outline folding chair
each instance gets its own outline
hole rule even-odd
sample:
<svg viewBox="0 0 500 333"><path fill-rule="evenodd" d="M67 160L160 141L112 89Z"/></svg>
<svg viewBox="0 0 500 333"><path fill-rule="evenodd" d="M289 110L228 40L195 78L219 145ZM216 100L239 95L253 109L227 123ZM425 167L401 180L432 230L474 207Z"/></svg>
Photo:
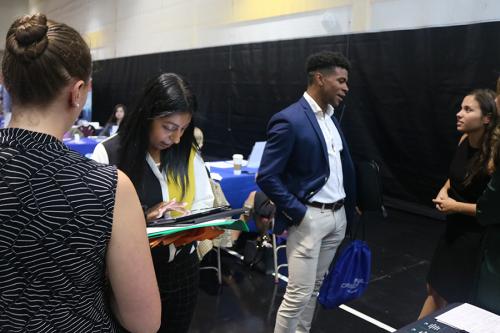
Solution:
<svg viewBox="0 0 500 333"><path fill-rule="evenodd" d="M217 267L213 266L208 266L200 267L200 270L214 270L217 272L218 280L219 285L222 284L222 280L221 261L221 257L220 250L221 252L220 246L215 246L211 249L214 250L215 250L217 255Z"/></svg>

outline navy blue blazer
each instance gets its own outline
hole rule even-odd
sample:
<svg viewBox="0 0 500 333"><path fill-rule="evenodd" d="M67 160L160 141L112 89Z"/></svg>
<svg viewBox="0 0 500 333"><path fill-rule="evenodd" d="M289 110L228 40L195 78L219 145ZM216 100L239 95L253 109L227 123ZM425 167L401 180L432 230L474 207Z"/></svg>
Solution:
<svg viewBox="0 0 500 333"><path fill-rule="evenodd" d="M330 174L327 149L322 132L315 115L303 96L299 101L274 115L269 122L268 127L267 140L257 178L257 183L260 188L276 205L275 225L274 232L278 234L282 233L288 226L300 223L304 217L307 209L305 205L326 183ZM355 191L356 187L354 167L345 138L336 119L331 117L342 139L343 147L341 154L344 188L346 195L345 206L348 223L355 215L356 195Z"/></svg>

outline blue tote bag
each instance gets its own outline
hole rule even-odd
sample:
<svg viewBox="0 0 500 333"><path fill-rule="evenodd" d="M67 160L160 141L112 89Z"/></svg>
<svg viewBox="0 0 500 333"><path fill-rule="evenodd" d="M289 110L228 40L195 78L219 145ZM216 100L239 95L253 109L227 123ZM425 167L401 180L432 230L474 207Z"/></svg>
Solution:
<svg viewBox="0 0 500 333"><path fill-rule="evenodd" d="M318 300L326 310L338 307L339 305L354 299L362 295L367 288L370 276L371 260L371 253L369 248L365 242L361 240L353 240L342 252L324 280L319 292Z"/></svg>

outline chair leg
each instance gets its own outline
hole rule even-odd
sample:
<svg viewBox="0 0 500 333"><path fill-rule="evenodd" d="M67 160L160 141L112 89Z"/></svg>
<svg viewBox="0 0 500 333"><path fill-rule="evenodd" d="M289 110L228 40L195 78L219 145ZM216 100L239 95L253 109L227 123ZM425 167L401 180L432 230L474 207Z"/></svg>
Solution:
<svg viewBox="0 0 500 333"><path fill-rule="evenodd" d="M222 280L221 263L221 252L220 247L221 246L217 247L217 265L218 265L217 269L218 277L218 281L220 285L222 284Z"/></svg>
<svg viewBox="0 0 500 333"><path fill-rule="evenodd" d="M272 239L273 253L273 257L275 276L275 283L277 283L279 282L278 273L277 252L276 239L276 235L274 234L272 234Z"/></svg>
<svg viewBox="0 0 500 333"><path fill-rule="evenodd" d="M214 250L216 250L217 260L217 267L212 266L200 267L200 270L212 270L216 271L219 285L223 284L222 283L222 279L221 260L221 250L220 246L216 247L215 246L211 249Z"/></svg>
<svg viewBox="0 0 500 333"><path fill-rule="evenodd" d="M273 257L274 263L275 279L274 277L275 283L279 283L279 270L284 267L288 267L288 265L286 262L280 265L278 265L278 251L281 249L286 249L286 245L275 246L277 245L276 237L273 233L272 237L274 238L272 239L273 245Z"/></svg>

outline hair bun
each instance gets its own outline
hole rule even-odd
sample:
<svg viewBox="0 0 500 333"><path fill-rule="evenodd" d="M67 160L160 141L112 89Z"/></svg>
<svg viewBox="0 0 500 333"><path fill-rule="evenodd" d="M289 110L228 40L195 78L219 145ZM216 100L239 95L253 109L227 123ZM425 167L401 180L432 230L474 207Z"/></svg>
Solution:
<svg viewBox="0 0 500 333"><path fill-rule="evenodd" d="M37 13L33 15L27 15L15 21L10 28L8 33L6 46L9 51L19 56L23 56L25 60L34 59L41 55L47 46L48 44L47 32L48 30L47 19L45 15Z"/></svg>

